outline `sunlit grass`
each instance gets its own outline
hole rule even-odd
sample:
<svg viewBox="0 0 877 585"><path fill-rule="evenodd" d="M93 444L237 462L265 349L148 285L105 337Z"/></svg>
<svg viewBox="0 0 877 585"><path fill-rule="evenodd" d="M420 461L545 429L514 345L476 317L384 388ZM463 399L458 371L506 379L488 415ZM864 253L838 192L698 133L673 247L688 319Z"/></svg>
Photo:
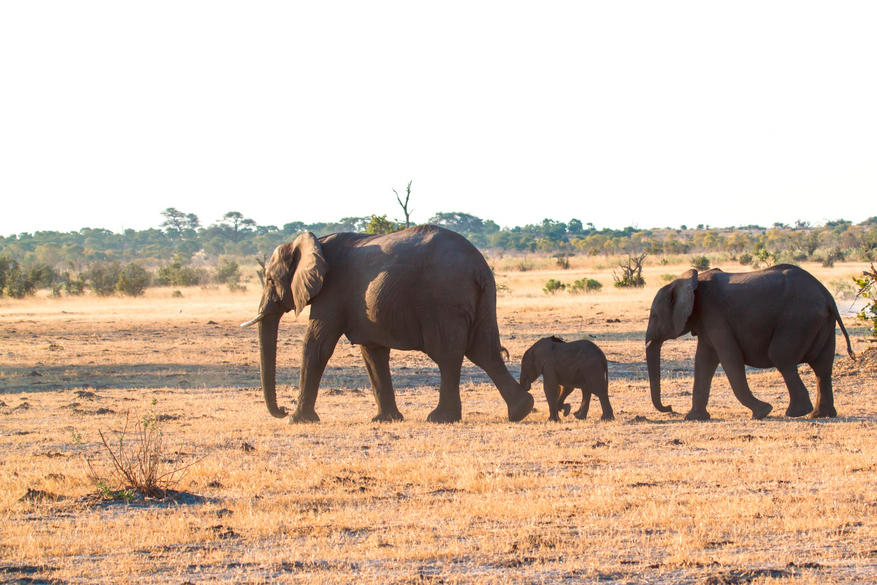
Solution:
<svg viewBox="0 0 877 585"><path fill-rule="evenodd" d="M0 552L4 567L41 567L39 576L64 582L287 582L368 583L701 582L709 575L754 569L785 572L780 582L823 583L874 579L877 544L877 463L875 373L843 360L834 384L840 418L826 421L792 420L780 416L789 399L779 374L769 371L749 374L754 394L774 404L776 416L753 422L721 376L713 382L710 423L684 423L679 414L658 414L651 405L643 361L643 334L660 274L687 270L687 265L646 267L644 290L616 290L611 285L611 268L575 265L573 269L496 273L514 291L499 298L499 323L514 375L525 348L545 334L595 340L610 359L610 393L617 421L600 423L593 407L588 419L550 424L539 382L533 387L537 411L520 424L507 423L502 399L482 371L466 363L462 380L463 423L431 426L423 421L437 402L438 369L420 353L394 352L391 363L404 422L377 426L369 421L376 410L358 350L342 340L330 362L317 403L321 424L290 426L267 415L259 390L256 331L238 327L255 312L259 294L183 288L183 298L172 298L170 289L150 289L144 299L44 298L0 301ZM204 457L175 488L205 499L169 506L91 505L84 498L94 493L82 455L100 456L99 432L117 428L127 412L162 415L166 450L178 465ZM689 409L694 341L683 339L665 344L664 398L680 413ZM289 405L294 397L305 319L286 316L280 332L279 403ZM540 289L549 277L568 282L585 276L603 281L601 293L544 295ZM839 264L834 269L806 266L825 281L851 272L853 264ZM21 499L30 489L63 497L59 501ZM806 385L814 392L814 377L802 369ZM9 579L34 576L7 572Z"/></svg>

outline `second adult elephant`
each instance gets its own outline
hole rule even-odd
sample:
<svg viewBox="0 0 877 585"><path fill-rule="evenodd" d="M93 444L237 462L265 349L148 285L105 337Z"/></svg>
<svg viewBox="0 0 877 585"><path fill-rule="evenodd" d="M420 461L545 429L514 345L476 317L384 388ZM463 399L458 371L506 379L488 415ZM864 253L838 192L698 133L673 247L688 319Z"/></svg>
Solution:
<svg viewBox="0 0 877 585"><path fill-rule="evenodd" d="M652 304L646 337L647 364L653 404L659 411L666 412L673 410L661 403L660 376L660 353L663 342L690 333L698 338L694 367L693 409L685 416L689 420L706 420L710 418L707 408L712 378L720 362L738 401L752 411L753 419L762 419L771 412L773 406L754 397L745 376L745 366L760 368L775 367L784 378L790 398L786 416L836 417L832 387L832 371L835 352L835 323L839 324L845 338L849 354L853 356L848 336L832 296L817 279L801 268L790 265L778 265L767 269L746 273L726 273L716 269L700 273L690 270L658 291ZM803 363L809 364L817 377L817 397L815 409L796 368Z"/></svg>
<svg viewBox="0 0 877 585"><path fill-rule="evenodd" d="M322 374L341 336L360 346L378 409L375 421L401 420L392 384L389 363L390 349L423 351L438 365L441 375L439 403L427 418L434 422L456 422L462 418L459 383L464 355L487 372L506 402L509 420L520 421L532 412L533 396L523 390L505 366L496 318L496 285L491 271L480 252L462 236L437 226L418 226L388 235L340 233L317 238L309 232L276 249L266 269L265 284L257 318L243 325L258 323L263 395L270 414L278 418L287 417L287 410L277 407L275 381L278 326L283 314L294 310L296 316L309 304L310 315L302 353L299 397L290 421L318 421L315 404Z"/></svg>

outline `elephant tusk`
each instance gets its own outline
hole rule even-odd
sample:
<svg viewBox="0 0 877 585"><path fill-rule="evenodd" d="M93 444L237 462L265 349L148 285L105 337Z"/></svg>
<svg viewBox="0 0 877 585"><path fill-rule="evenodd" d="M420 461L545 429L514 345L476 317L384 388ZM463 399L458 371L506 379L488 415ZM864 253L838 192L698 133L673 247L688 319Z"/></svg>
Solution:
<svg viewBox="0 0 877 585"><path fill-rule="evenodd" d="M265 313L260 313L257 317L240 325L242 327L246 327L250 326L259 322L265 317Z"/></svg>
<svg viewBox="0 0 877 585"><path fill-rule="evenodd" d="M651 344L654 340L650 340L646 343L645 348L648 349Z"/></svg>

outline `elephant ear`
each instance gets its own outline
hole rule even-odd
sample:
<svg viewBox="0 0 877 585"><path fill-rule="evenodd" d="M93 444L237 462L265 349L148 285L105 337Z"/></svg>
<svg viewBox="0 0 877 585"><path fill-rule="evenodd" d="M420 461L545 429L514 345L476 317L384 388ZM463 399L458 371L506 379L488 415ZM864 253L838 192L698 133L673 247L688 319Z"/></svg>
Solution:
<svg viewBox="0 0 877 585"><path fill-rule="evenodd" d="M549 359L555 343L552 338L544 338L539 341L531 348L533 360L537 374L540 375L544 372L545 365Z"/></svg>
<svg viewBox="0 0 877 585"><path fill-rule="evenodd" d="M685 325L692 312L695 298L694 292L698 284L698 273L695 269L690 269L674 281L673 286L672 319L675 337L680 336L685 329Z"/></svg>
<svg viewBox="0 0 877 585"><path fill-rule="evenodd" d="M321 245L313 233L308 232L299 236L293 243L293 262L294 270L290 285L294 301L296 317L298 316L308 303L312 299L318 294L322 287L324 278L328 271L328 266L323 256Z"/></svg>

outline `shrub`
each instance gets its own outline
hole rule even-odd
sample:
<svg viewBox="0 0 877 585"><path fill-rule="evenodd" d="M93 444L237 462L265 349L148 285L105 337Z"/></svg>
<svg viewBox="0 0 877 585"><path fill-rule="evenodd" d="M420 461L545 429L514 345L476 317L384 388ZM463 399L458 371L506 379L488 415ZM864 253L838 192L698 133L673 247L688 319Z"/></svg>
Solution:
<svg viewBox="0 0 877 585"><path fill-rule="evenodd" d="M614 287L618 288L639 288L645 286L645 281L642 275L642 264L648 252L644 252L635 257L629 255L626 264L619 263L620 275L613 270Z"/></svg>
<svg viewBox="0 0 877 585"><path fill-rule="evenodd" d="M560 291L565 290L566 286L565 284L555 279L551 279L546 282L543 292L547 294L554 294Z"/></svg>
<svg viewBox="0 0 877 585"><path fill-rule="evenodd" d="M569 255L564 253L562 253L554 256L556 260L556 266L561 269L565 270L570 268Z"/></svg>
<svg viewBox="0 0 877 585"><path fill-rule="evenodd" d="M864 270L862 278L853 278L853 280L859 288L858 295L870 300L856 316L865 323L867 328L871 333L873 338L877 340L877 270L872 262L870 266L870 272Z"/></svg>
<svg viewBox="0 0 877 585"><path fill-rule="evenodd" d="M216 269L213 279L216 284L227 284L230 289L239 288L239 284L241 279L241 275L238 263L232 260L226 259L222 259Z"/></svg>
<svg viewBox="0 0 877 585"><path fill-rule="evenodd" d="M137 263L132 262L127 265L121 270L116 286L116 290L120 293L124 295L133 297L142 296L149 285L150 277L149 273Z"/></svg>
<svg viewBox="0 0 877 585"><path fill-rule="evenodd" d="M22 298L33 294L39 289L51 286L55 279L56 275L55 271L45 264L37 264L28 269L24 268L16 261L5 257L0 259L0 294L5 287L7 296L14 298Z"/></svg>
<svg viewBox="0 0 877 585"><path fill-rule="evenodd" d="M753 256L748 253L744 253L739 256L738 261L740 264L745 266L751 264L753 260Z"/></svg>
<svg viewBox="0 0 877 585"><path fill-rule="evenodd" d="M844 279L836 279L836 280L827 281L831 288L833 295L836 299L846 299L854 297L856 291L851 283Z"/></svg>
<svg viewBox="0 0 877 585"><path fill-rule="evenodd" d="M673 281L676 280L676 275L669 273L665 273L660 276L660 278L662 282L666 282L668 283Z"/></svg>
<svg viewBox="0 0 877 585"><path fill-rule="evenodd" d="M92 263L86 273L86 277L92 291L101 296L108 296L113 294L116 290L117 285L122 268L118 261L100 261Z"/></svg>
<svg viewBox="0 0 877 585"><path fill-rule="evenodd" d="M705 255L698 256L694 256L691 260L691 266L695 269L699 271L705 271L709 270L710 266L710 262L709 258Z"/></svg>
<svg viewBox="0 0 877 585"><path fill-rule="evenodd" d="M0 293L1 295L6 286L11 265L15 262L7 257L0 257Z"/></svg>
<svg viewBox="0 0 877 585"><path fill-rule="evenodd" d="M155 283L161 286L194 286L200 284L204 271L188 266L184 266L184 259L178 254L172 262L161 267L156 271L155 278Z"/></svg>
<svg viewBox="0 0 877 585"><path fill-rule="evenodd" d="M105 498L131 500L136 497L162 499L166 497L168 493L182 478L188 468L197 463L200 459L186 465L177 464L170 459L165 446L163 433L159 425L161 417L145 416L135 422L132 430L129 416L126 412L124 425L113 440L109 440L101 430L97 431L110 460L109 471L99 470L89 457L85 458L89 471L89 478Z"/></svg>
<svg viewBox="0 0 877 585"><path fill-rule="evenodd" d="M587 293L599 291L602 287L602 283L594 279L583 278L575 281L570 288L570 292L574 293L585 292Z"/></svg>
<svg viewBox="0 0 877 585"><path fill-rule="evenodd" d="M829 268L833 267L835 262L844 260L844 255L842 251L838 246L828 253L822 263L823 267Z"/></svg>
<svg viewBox="0 0 877 585"><path fill-rule="evenodd" d="M87 274L84 272L80 272L75 279L71 276L69 269L62 274L62 288L71 296L79 296L84 293L87 282Z"/></svg>

